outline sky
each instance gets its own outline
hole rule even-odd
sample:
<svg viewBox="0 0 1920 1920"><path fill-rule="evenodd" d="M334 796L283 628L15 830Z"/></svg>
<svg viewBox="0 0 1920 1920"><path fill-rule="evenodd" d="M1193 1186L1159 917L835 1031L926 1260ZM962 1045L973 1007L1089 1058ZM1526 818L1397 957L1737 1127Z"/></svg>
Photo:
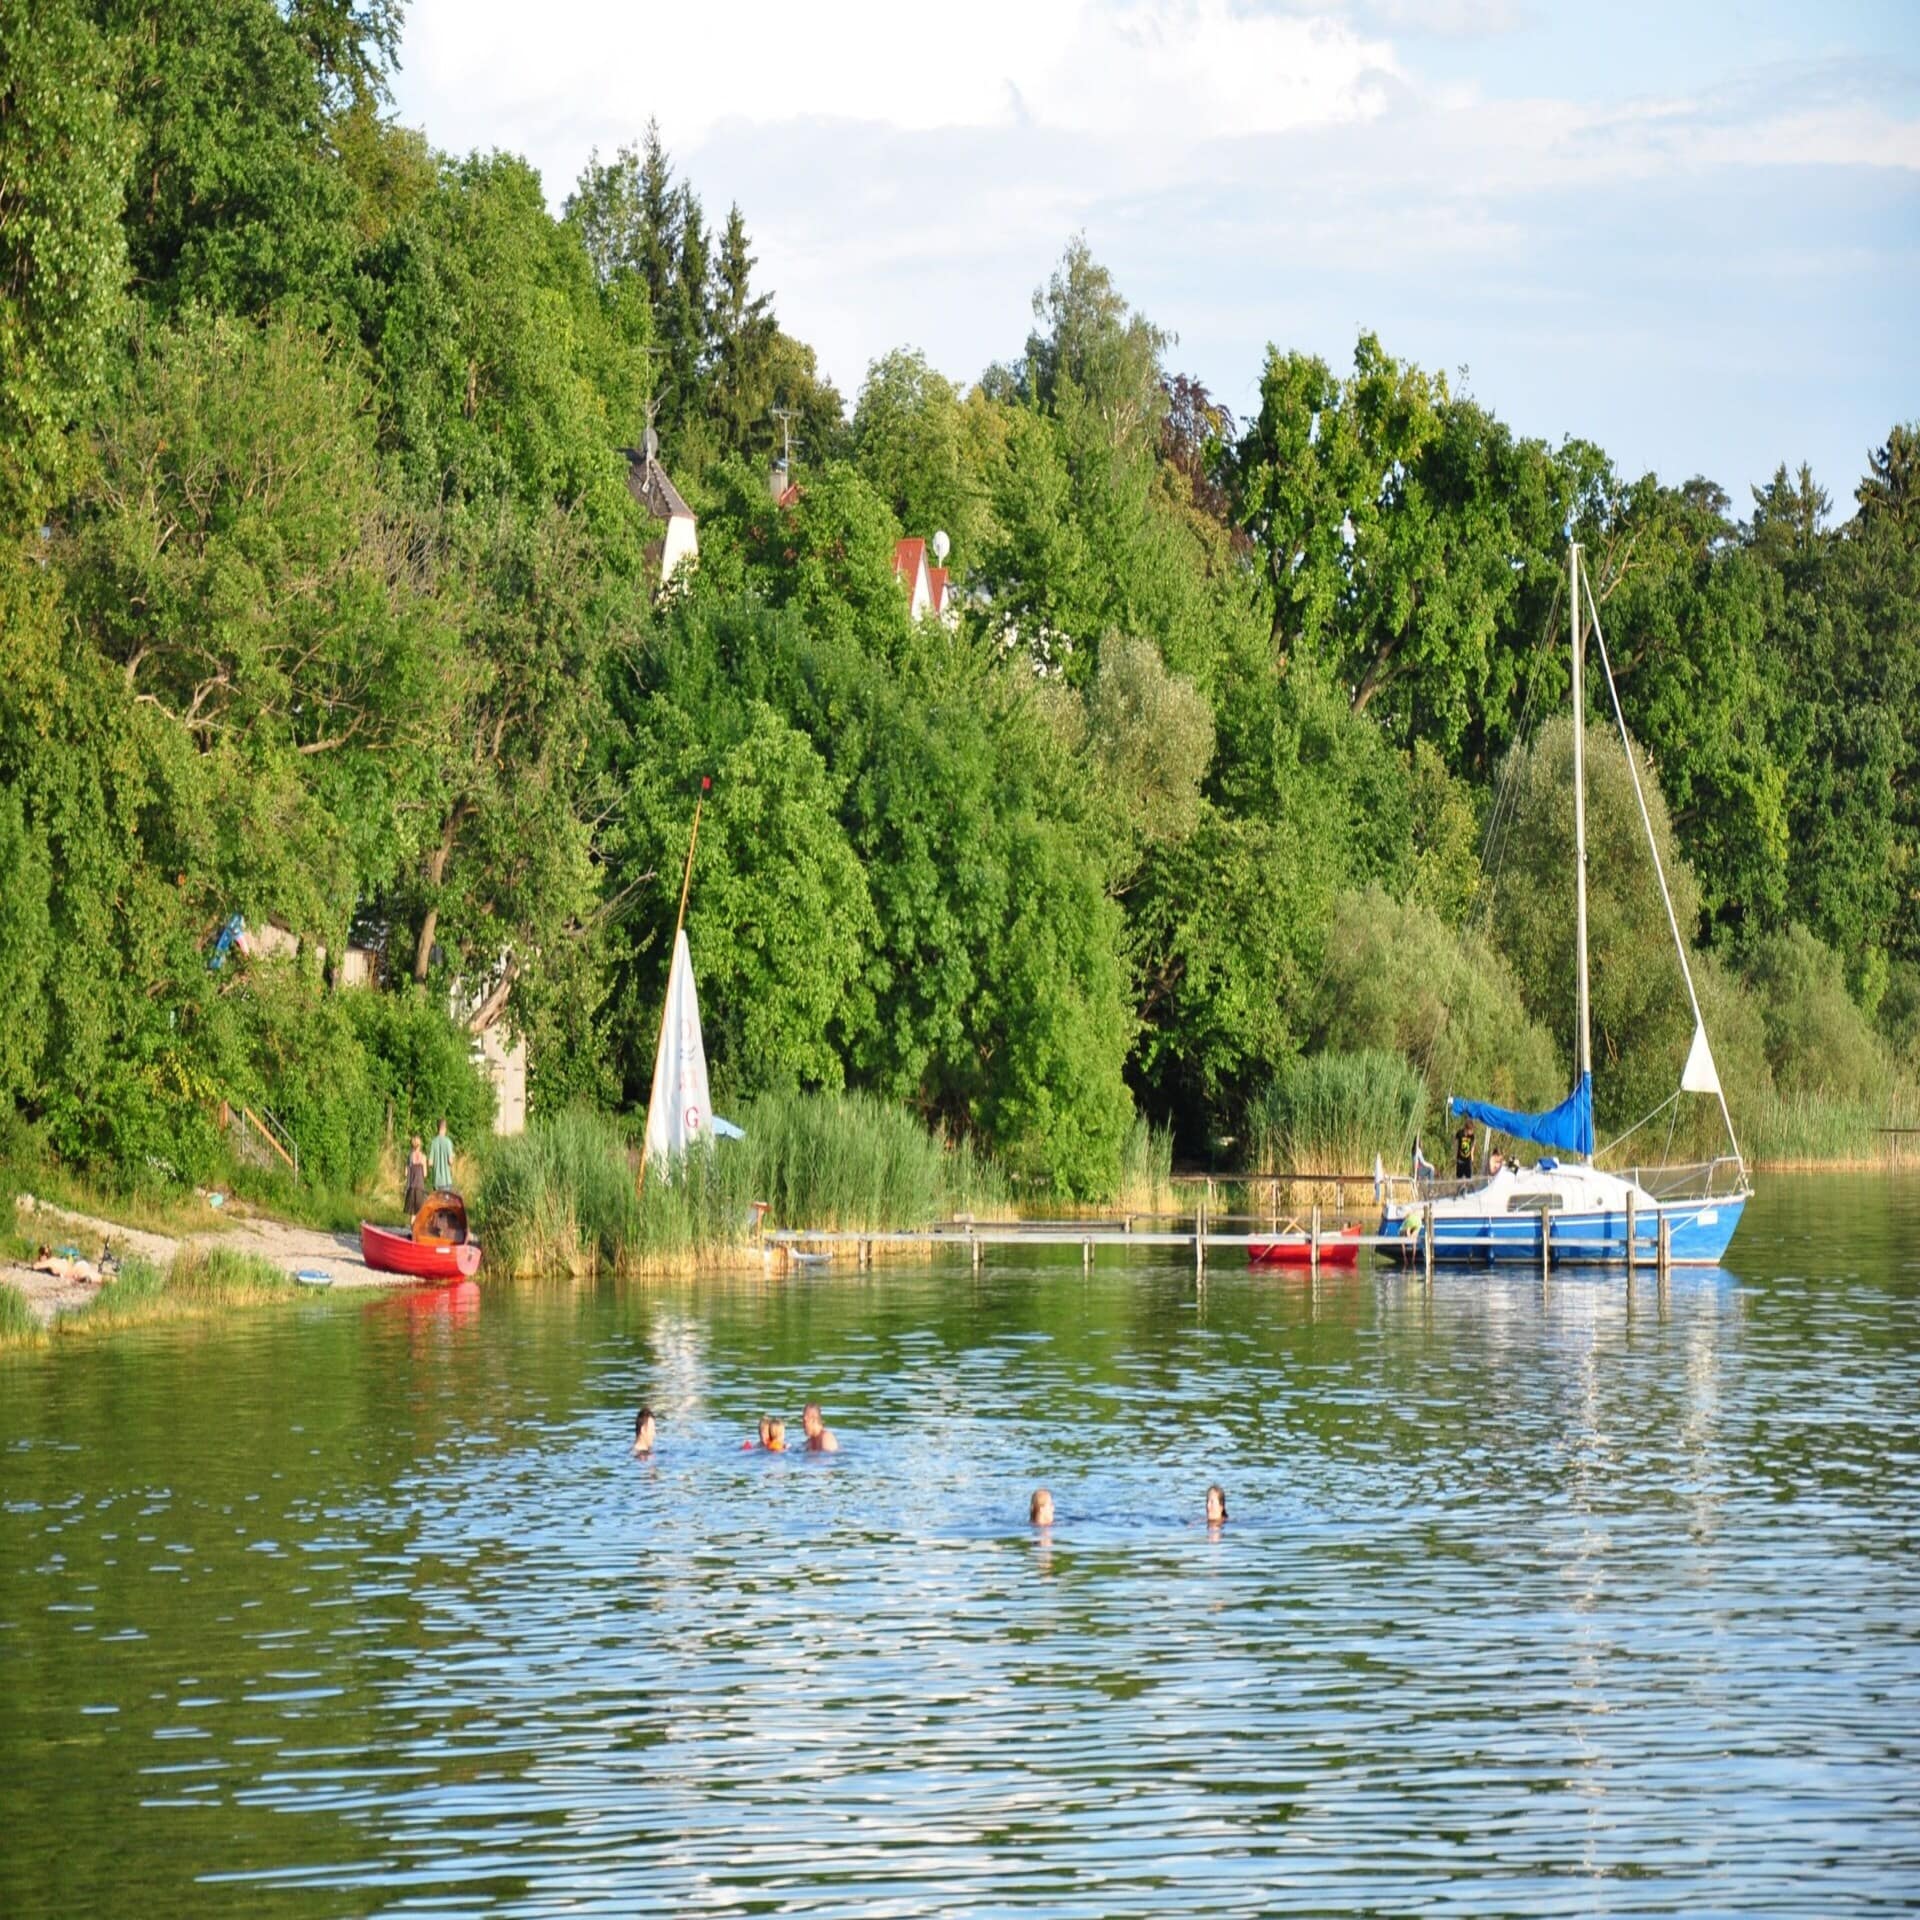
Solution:
<svg viewBox="0 0 1920 1920"><path fill-rule="evenodd" d="M1242 416L1253 411L1269 345L1347 364L1363 329L1395 355L1449 373L1521 434L1596 440L1626 472L1717 479L1738 504L1781 463L1808 462L1841 511L1889 425L1920 413L1920 0L981 0L937 9L902 0L655 0L410 0L395 103L443 151L506 148L532 160L557 211L590 154L639 140L650 117L716 225L737 200L784 327L810 344L851 404L873 358L904 344L962 383L1023 348L1035 291L1079 232L1131 302L1178 337L1167 358Z"/></svg>

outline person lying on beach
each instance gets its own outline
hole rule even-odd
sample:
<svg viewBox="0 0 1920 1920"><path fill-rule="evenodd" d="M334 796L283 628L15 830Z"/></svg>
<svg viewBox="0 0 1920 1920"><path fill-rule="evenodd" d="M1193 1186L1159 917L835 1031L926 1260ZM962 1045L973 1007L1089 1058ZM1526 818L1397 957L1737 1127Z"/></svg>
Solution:
<svg viewBox="0 0 1920 1920"><path fill-rule="evenodd" d="M1217 1526L1228 1519L1227 1503L1223 1490L1218 1484L1208 1486L1205 1497L1206 1521L1211 1526Z"/></svg>
<svg viewBox="0 0 1920 1920"><path fill-rule="evenodd" d="M656 1423L654 1414L650 1407L644 1406L639 1409L636 1419L635 1433L632 1451L636 1455L649 1455L653 1452L656 1436Z"/></svg>
<svg viewBox="0 0 1920 1920"><path fill-rule="evenodd" d="M1040 1527L1050 1527L1054 1521L1054 1505L1051 1493L1044 1487L1033 1492L1030 1503L1030 1524Z"/></svg>
<svg viewBox="0 0 1920 1920"><path fill-rule="evenodd" d="M838 1442L834 1434L824 1426L821 1410L818 1403L810 1402L803 1408L802 1423L808 1452L833 1452L838 1450Z"/></svg>

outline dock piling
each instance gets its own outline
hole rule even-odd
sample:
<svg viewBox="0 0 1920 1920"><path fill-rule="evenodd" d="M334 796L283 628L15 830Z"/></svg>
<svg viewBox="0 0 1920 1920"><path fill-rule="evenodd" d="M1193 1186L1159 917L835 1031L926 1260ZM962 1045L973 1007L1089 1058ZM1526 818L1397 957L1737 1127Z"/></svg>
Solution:
<svg viewBox="0 0 1920 1920"><path fill-rule="evenodd" d="M1663 1283L1668 1277L1672 1261L1671 1250L1671 1220L1664 1212L1659 1215L1657 1233L1657 1276Z"/></svg>
<svg viewBox="0 0 1920 1920"><path fill-rule="evenodd" d="M1626 1269L1630 1283L1637 1269L1637 1214L1636 1195L1630 1187L1626 1200Z"/></svg>
<svg viewBox="0 0 1920 1920"><path fill-rule="evenodd" d="M1423 1206L1422 1241L1425 1284L1430 1288L1433 1282L1434 1270L1434 1205L1429 1201Z"/></svg>
<svg viewBox="0 0 1920 1920"><path fill-rule="evenodd" d="M1317 1203L1311 1208L1310 1221L1309 1262L1312 1273L1317 1276L1320 1268L1321 1252L1321 1226L1322 1216L1320 1207Z"/></svg>

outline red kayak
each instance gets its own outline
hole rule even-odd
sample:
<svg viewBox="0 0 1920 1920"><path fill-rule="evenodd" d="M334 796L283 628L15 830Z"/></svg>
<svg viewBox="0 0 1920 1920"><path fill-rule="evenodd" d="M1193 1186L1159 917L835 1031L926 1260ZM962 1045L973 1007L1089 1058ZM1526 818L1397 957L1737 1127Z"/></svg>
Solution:
<svg viewBox="0 0 1920 1920"><path fill-rule="evenodd" d="M1303 1237L1296 1241L1251 1243L1248 1248L1250 1266L1308 1268L1313 1260L1309 1241ZM1322 1233L1319 1258L1322 1266L1352 1266L1357 1264L1362 1227L1358 1224Z"/></svg>
<svg viewBox="0 0 1920 1920"><path fill-rule="evenodd" d="M362 1221L360 1231L363 1258L370 1269L426 1279L456 1281L471 1278L481 1264L481 1244L469 1238L464 1203L457 1193L442 1191L430 1194L407 1232L396 1232Z"/></svg>

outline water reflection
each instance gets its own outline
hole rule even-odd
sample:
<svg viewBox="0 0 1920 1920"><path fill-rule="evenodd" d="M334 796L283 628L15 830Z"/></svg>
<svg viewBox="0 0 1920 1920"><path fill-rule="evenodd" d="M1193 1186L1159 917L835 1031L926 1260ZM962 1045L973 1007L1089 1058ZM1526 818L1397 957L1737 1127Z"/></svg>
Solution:
<svg viewBox="0 0 1920 1920"><path fill-rule="evenodd" d="M374 1310L154 1333L0 1371L1 1911L66 1915L136 1886L154 1914L704 1910L833 1913L1809 1910L1899 1909L1920 1875L1920 1653L1911 1624L1920 1349L1912 1185L1771 1182L1749 1216L1738 1274L1619 1280L1208 1274L1139 1262L1082 1275L1077 1261L649 1288L440 1289ZM838 1455L742 1453L756 1414L820 1397L842 1442ZM634 1407L659 1413L657 1454L630 1456ZM1211 1479L1229 1489L1231 1521L1209 1529L1200 1502ZM1044 1483L1058 1502L1050 1529L1027 1524L1027 1494Z"/></svg>

